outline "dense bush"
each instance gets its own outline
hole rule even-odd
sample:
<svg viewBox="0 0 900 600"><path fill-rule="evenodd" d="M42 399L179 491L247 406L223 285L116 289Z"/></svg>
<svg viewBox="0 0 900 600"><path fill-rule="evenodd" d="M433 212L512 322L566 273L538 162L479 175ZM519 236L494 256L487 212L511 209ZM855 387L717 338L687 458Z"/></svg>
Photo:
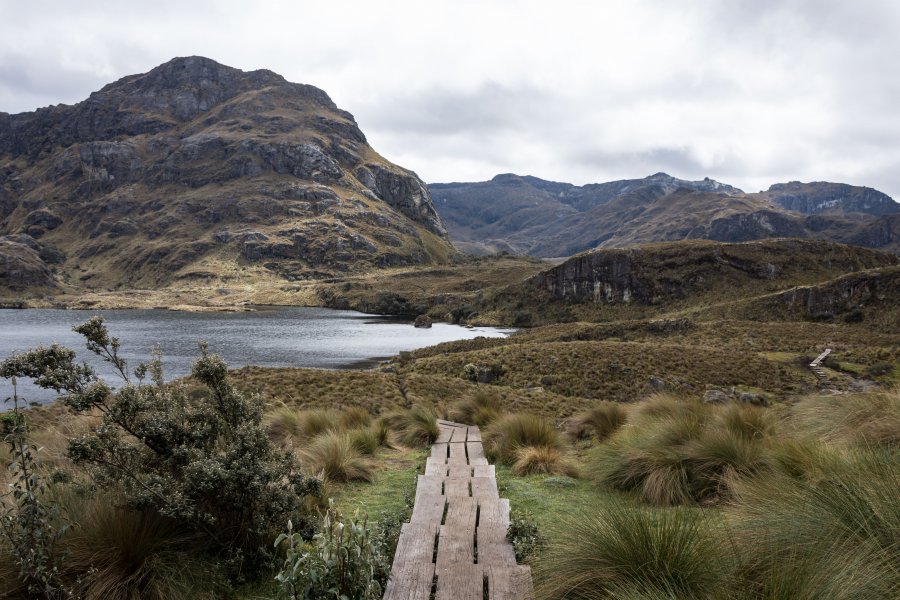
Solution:
<svg viewBox="0 0 900 600"><path fill-rule="evenodd" d="M116 393L86 364L76 364L74 351L59 346L43 347L6 359L0 366L0 376L31 377L38 386L64 392L63 403L77 413L95 412L103 416L99 424L90 432L70 441L68 454L73 463L88 468L98 486L121 489L126 507L172 519L187 531L199 533L228 558L233 576L240 576L244 567L267 559L269 542L288 518L295 518L303 535L312 535L313 523L304 515L306 498L321 494L319 480L303 476L293 455L273 447L261 422L262 415L260 399L239 394L229 383L225 362L201 344L200 355L193 364L192 377L206 387L209 393L189 395L184 386L164 384L161 360L157 353L148 364L140 364L133 370L134 383L119 352L119 341L110 334L99 316L73 328L87 339L87 348L111 364L124 382Z"/></svg>

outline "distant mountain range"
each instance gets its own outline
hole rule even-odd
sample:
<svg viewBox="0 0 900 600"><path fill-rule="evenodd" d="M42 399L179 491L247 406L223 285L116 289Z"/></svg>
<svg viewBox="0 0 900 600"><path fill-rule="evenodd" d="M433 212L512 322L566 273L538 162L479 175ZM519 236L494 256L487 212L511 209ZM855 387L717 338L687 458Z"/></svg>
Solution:
<svg viewBox="0 0 900 600"><path fill-rule="evenodd" d="M326 277L343 272L390 265L427 264L455 254L424 183L413 173L386 161L370 147L351 114L336 107L324 90L290 82L268 70L244 72L202 57L176 58L144 74L130 75L108 85L74 106L58 105L20 114L0 113L0 290L166 286L174 281L293 280Z"/></svg>
<svg viewBox="0 0 900 600"><path fill-rule="evenodd" d="M486 182L430 184L433 201L457 247L472 254L487 254L505 251L541 257L563 257L594 248L623 247L652 242L703 239L730 242L787 237L821 239L900 252L900 204L875 189L826 182L777 184L760 193L749 193L715 180L687 181L660 172L649 177L578 186L511 174L501 174Z"/></svg>

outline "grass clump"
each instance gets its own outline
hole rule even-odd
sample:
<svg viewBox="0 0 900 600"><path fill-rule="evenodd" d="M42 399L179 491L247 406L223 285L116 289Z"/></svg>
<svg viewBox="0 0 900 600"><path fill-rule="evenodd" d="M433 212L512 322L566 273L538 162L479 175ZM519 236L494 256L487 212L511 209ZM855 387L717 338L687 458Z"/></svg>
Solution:
<svg viewBox="0 0 900 600"><path fill-rule="evenodd" d="M538 416L529 414L507 414L490 425L483 434L485 452L490 459L507 465L513 465L518 458L518 451L527 446L555 449L559 451L564 448L560 434L549 421Z"/></svg>
<svg viewBox="0 0 900 600"><path fill-rule="evenodd" d="M541 474L566 476L574 478L578 476L578 471L574 464L566 458L562 451L558 448L547 446L523 446L516 451L516 457L511 469L518 476Z"/></svg>
<svg viewBox="0 0 900 600"><path fill-rule="evenodd" d="M563 517L555 526L556 543L550 546L535 565L536 597L540 599L592 600L596 598L645 598L649 597L692 598L709 597L727 575L713 531L703 514L694 510L633 508L615 500L607 504L594 507L578 517Z"/></svg>
<svg viewBox="0 0 900 600"><path fill-rule="evenodd" d="M659 505L687 504L696 502L715 503L729 496L731 484L736 478L750 476L772 469L774 464L770 449L774 428L771 415L762 408L741 405L711 406L696 401L682 400L669 396L656 396L638 408L634 424L621 430L592 452L588 469L595 480L618 490L635 492L646 502Z"/></svg>
<svg viewBox="0 0 900 600"><path fill-rule="evenodd" d="M900 447L900 387L889 391L864 394L825 396L812 396L800 400L791 410L791 419L798 429L805 434L825 441L851 445Z"/></svg>
<svg viewBox="0 0 900 600"><path fill-rule="evenodd" d="M416 405L407 410L391 413L384 418L384 425L395 434L396 438L401 444L412 447L421 447L428 446L436 440L440 433L437 421L437 415L433 408L423 405Z"/></svg>
<svg viewBox="0 0 900 600"><path fill-rule="evenodd" d="M310 472L323 474L326 480L343 482L352 481L364 481L371 482L374 478L373 466L362 457L349 433L333 432L324 433L316 437L301 453L301 457L305 466Z"/></svg>
<svg viewBox="0 0 900 600"><path fill-rule="evenodd" d="M600 401L589 409L575 416L570 422L569 431L575 439L587 439L593 435L599 440L604 440L621 427L627 421L627 411L620 403Z"/></svg>
<svg viewBox="0 0 900 600"><path fill-rule="evenodd" d="M502 415L503 409L501 398L495 392L482 389L478 389L470 396L452 406L449 413L449 419L452 421L485 427Z"/></svg>

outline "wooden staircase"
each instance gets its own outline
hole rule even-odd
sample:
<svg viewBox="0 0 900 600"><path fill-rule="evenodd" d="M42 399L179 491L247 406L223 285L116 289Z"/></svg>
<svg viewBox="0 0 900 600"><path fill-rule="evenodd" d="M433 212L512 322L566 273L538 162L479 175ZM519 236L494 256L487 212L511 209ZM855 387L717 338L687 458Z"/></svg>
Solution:
<svg viewBox="0 0 900 600"><path fill-rule="evenodd" d="M827 349L808 365L812 371L822 384L830 384L830 380L825 372L819 364L831 353L831 349Z"/></svg>

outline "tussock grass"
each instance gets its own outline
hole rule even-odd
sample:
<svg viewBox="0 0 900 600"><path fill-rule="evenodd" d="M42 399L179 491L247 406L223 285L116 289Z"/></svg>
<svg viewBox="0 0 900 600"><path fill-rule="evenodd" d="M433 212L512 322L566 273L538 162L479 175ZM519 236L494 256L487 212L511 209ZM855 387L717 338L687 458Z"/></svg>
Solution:
<svg viewBox="0 0 900 600"><path fill-rule="evenodd" d="M590 509L578 517L565 517L555 525L554 539L558 541L551 545L535 566L536 598L550 600L589 600L605 598L705 598L721 586L729 570L723 562L718 540L704 515L696 510L636 508L614 501Z"/></svg>
<svg viewBox="0 0 900 600"><path fill-rule="evenodd" d="M485 427L503 414L503 406L501 398L493 391L482 389L478 389L470 396L451 406L448 415L451 421L459 422Z"/></svg>
<svg viewBox="0 0 900 600"><path fill-rule="evenodd" d="M900 447L900 386L890 391L862 394L831 396L811 396L800 400L791 410L791 419L798 429L805 434L827 441L851 445Z"/></svg>
<svg viewBox="0 0 900 600"><path fill-rule="evenodd" d="M396 438L401 444L412 447L422 447L430 445L438 436L440 432L437 423L437 415L433 408L423 405L415 405L411 409L395 412L384 417L383 421L387 428L395 434Z"/></svg>
<svg viewBox="0 0 900 600"><path fill-rule="evenodd" d="M817 470L822 476L814 480L800 480L784 475L745 481L735 486L735 501L726 509L733 524L734 536L743 563L739 575L743 587L755 590L759 597L786 598L895 598L900 592L900 506L896 493L900 486L900 453L890 449L869 448L845 451L839 456L824 454Z"/></svg>
<svg viewBox="0 0 900 600"><path fill-rule="evenodd" d="M373 481L374 473L372 465L362 457L353 440L348 433L330 431L319 435L299 453L306 470L315 474L322 473L326 480L343 482L350 481Z"/></svg>
<svg viewBox="0 0 900 600"><path fill-rule="evenodd" d="M508 414L493 422L483 433L484 446L487 456L493 461L508 465L514 464L518 459L517 452L524 447L538 447L559 450L564 449L560 434L549 421L538 416L529 414Z"/></svg>
<svg viewBox="0 0 900 600"><path fill-rule="evenodd" d="M575 439L586 439L593 435L601 441L607 438L627 421L627 411L620 403L600 401L589 409L575 416L569 423L569 432Z"/></svg>
<svg viewBox="0 0 900 600"><path fill-rule="evenodd" d="M512 465L512 470L515 474L520 476L540 474L553 475L563 475L574 478L578 476L578 471L576 467L564 454L559 448L547 446L534 446L530 445L521 447L515 452L515 460Z"/></svg>
<svg viewBox="0 0 900 600"><path fill-rule="evenodd" d="M363 428L367 427L371 424L373 419L371 413L363 407L350 407L339 412L337 423L339 429L344 430L350 430Z"/></svg>
<svg viewBox="0 0 900 600"><path fill-rule="evenodd" d="M353 429L347 432L352 445L360 454L367 455L373 455L382 444L382 430L375 426L371 426L365 428Z"/></svg>
<svg viewBox="0 0 900 600"><path fill-rule="evenodd" d="M731 483L738 478L751 476L774 469L777 463L770 450L774 429L773 417L763 408L740 405L714 406L666 395L657 395L638 407L631 426L622 429L591 453L588 469L593 479L618 490L635 492L646 502L659 505L686 504L696 502L713 503L729 497Z"/></svg>

